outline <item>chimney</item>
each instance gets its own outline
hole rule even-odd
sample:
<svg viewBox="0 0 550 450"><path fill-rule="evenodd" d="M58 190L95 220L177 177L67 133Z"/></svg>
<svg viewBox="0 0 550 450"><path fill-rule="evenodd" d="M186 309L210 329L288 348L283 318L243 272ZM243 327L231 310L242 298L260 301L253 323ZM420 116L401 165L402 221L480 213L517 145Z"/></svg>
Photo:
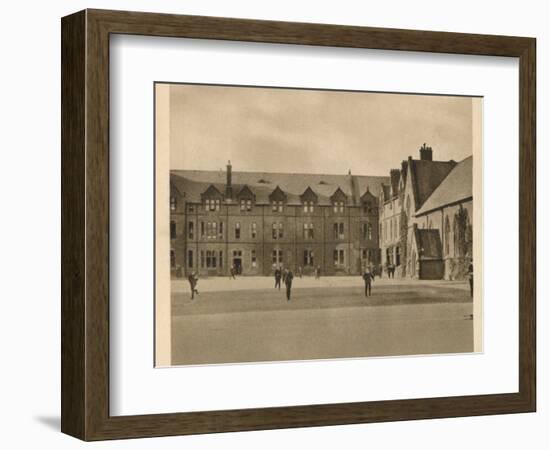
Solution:
<svg viewBox="0 0 550 450"><path fill-rule="evenodd" d="M232 166L230 161L228 161L228 163L226 167L226 183L225 194L226 200L231 200L232 198Z"/></svg>
<svg viewBox="0 0 550 450"><path fill-rule="evenodd" d="M399 182L400 178L400 169L391 169L390 171L390 175L391 189L392 197L398 195Z"/></svg>
<svg viewBox="0 0 550 450"><path fill-rule="evenodd" d="M420 160L428 161L432 161L433 159L433 152L431 147L427 147L425 142L422 147L420 149Z"/></svg>

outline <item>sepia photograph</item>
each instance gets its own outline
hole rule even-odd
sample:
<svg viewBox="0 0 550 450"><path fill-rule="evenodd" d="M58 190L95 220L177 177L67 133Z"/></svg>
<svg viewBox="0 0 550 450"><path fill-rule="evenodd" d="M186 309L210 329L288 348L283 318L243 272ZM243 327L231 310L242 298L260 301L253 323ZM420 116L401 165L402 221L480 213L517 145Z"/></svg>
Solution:
<svg viewBox="0 0 550 450"><path fill-rule="evenodd" d="M481 218L482 98L473 96L176 83L155 82L155 367L215 364L454 354L482 352L482 257Z"/></svg>

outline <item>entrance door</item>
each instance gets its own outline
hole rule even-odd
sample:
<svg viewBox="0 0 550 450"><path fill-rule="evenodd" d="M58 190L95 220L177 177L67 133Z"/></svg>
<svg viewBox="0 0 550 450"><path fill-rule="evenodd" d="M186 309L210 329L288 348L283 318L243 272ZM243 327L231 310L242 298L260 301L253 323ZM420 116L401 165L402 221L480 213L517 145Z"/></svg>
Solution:
<svg viewBox="0 0 550 450"><path fill-rule="evenodd" d="M233 264L235 271L236 274L242 274L242 251L238 250L234 250L233 253Z"/></svg>

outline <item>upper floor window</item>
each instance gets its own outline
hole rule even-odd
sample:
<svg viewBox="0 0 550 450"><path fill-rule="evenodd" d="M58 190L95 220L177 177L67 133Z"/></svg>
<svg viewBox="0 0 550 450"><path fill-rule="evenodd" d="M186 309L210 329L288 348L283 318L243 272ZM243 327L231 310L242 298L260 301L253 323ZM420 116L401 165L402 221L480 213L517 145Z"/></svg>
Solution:
<svg viewBox="0 0 550 450"><path fill-rule="evenodd" d="M344 202L342 201L338 201L333 203L333 209L334 213L343 213L344 211Z"/></svg>
<svg viewBox="0 0 550 450"><path fill-rule="evenodd" d="M303 226L303 235L304 239L313 239L314 237L314 228L313 223L304 223Z"/></svg>
<svg viewBox="0 0 550 450"><path fill-rule="evenodd" d="M252 200L248 199L250 200L241 199L240 202L240 210L243 211L251 211L252 207Z"/></svg>
<svg viewBox="0 0 550 450"><path fill-rule="evenodd" d="M272 204L272 212L283 212L283 201L273 201Z"/></svg>
<svg viewBox="0 0 550 450"><path fill-rule="evenodd" d="M216 239L218 236L218 226L217 222L207 222L206 225L206 235L207 239ZM202 232L204 238L204 231L203 233Z"/></svg>
<svg viewBox="0 0 550 450"><path fill-rule="evenodd" d="M241 230L240 223L235 223L235 231L234 229L235 235L235 239L240 239L241 235Z"/></svg>
<svg viewBox="0 0 550 450"><path fill-rule="evenodd" d="M170 237L171 239L175 239L176 237L176 222L174 221L170 221Z"/></svg>
<svg viewBox="0 0 550 450"><path fill-rule="evenodd" d="M344 223L342 222L338 223L334 223L333 225L333 229L334 239L344 239L345 236L344 231Z"/></svg>
<svg viewBox="0 0 550 450"><path fill-rule="evenodd" d="M371 224L367 222L368 223L362 223L362 235L363 239L368 239L368 240L372 239L372 226Z"/></svg>
<svg viewBox="0 0 550 450"><path fill-rule="evenodd" d="M171 211L175 211L177 208L177 199L173 196L171 196L170 199L170 209Z"/></svg>
<svg viewBox="0 0 550 450"><path fill-rule="evenodd" d="M310 212L311 214L314 210L314 202L312 201L304 201L303 206L304 209L303 210L305 213Z"/></svg>
<svg viewBox="0 0 550 450"><path fill-rule="evenodd" d="M192 240L193 238L194 240L194 222L190 221L188 224L188 238Z"/></svg>
<svg viewBox="0 0 550 450"><path fill-rule="evenodd" d="M284 234L283 227L283 223L273 223L272 226L272 238L275 239L282 239Z"/></svg>
<svg viewBox="0 0 550 450"><path fill-rule="evenodd" d="M250 230L251 238L254 239L257 237L257 223L253 222L255 223L251 223L250 228Z"/></svg>
<svg viewBox="0 0 550 450"><path fill-rule="evenodd" d="M205 199L205 210L210 211L220 211L221 201L220 199Z"/></svg>

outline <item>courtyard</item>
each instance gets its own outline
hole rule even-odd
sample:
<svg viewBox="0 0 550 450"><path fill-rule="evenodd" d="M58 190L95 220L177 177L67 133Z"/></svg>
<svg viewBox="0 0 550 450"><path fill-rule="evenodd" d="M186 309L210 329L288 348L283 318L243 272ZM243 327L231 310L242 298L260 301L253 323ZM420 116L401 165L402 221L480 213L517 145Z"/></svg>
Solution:
<svg viewBox="0 0 550 450"><path fill-rule="evenodd" d="M189 283L184 280L172 280L172 364L176 365L343 358L471 352L473 348L473 306L467 282L429 281L377 278L372 287L372 296L365 297L363 280L359 277L294 278L291 301L287 301L284 283L279 290L274 288L274 279L270 277L215 277L200 280L197 287L200 294L191 301Z"/></svg>

